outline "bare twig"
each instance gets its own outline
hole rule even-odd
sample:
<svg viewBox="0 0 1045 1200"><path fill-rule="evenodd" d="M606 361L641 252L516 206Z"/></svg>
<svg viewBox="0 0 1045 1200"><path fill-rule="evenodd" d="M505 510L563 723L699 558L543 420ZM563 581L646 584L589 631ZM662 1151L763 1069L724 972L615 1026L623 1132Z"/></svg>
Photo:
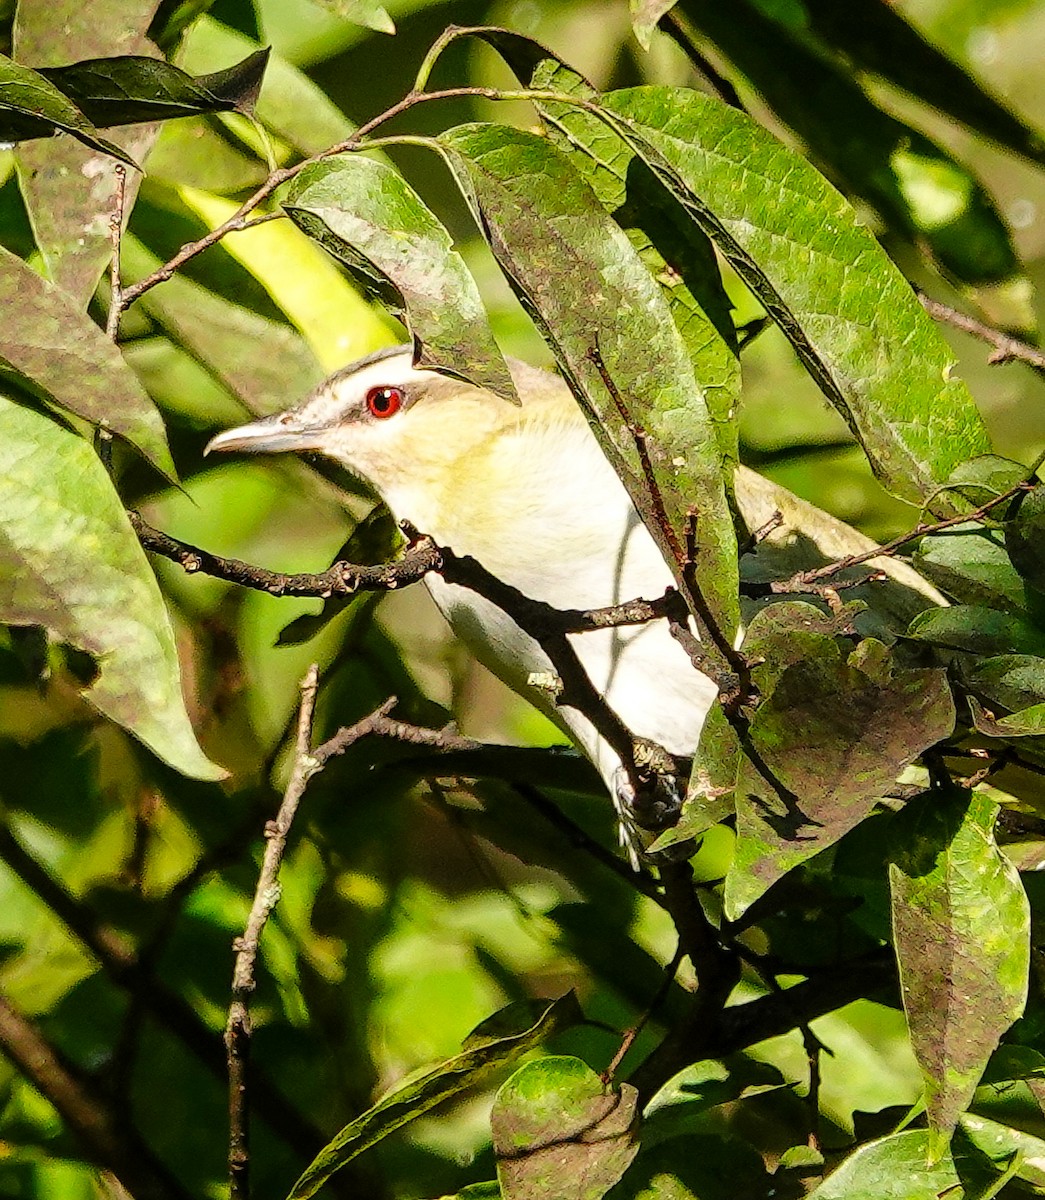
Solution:
<svg viewBox="0 0 1045 1200"><path fill-rule="evenodd" d="M936 320L972 336L994 348L987 361L993 365L1021 361L1039 371L1045 372L1045 352L1033 346L945 304L919 292L918 297L924 309Z"/></svg>
<svg viewBox="0 0 1045 1200"><path fill-rule="evenodd" d="M935 522L923 522L879 547L829 563L819 567L797 573L789 579L774 586L774 591L787 592L800 592L805 586L833 576L842 571L875 559L891 557L903 546L926 535L939 533L962 524L980 521L991 511L1033 488L1034 484L1031 480L1023 480L1011 488L970 512Z"/></svg>
<svg viewBox="0 0 1045 1200"><path fill-rule="evenodd" d="M229 1081L229 1165L230 1197L234 1200L249 1200L249 1170L248 1081L247 1076L252 1028L249 1010L249 999L255 988L254 972L261 935L279 896L278 876L285 850L289 831L308 782L321 766L311 754L312 729L318 682L318 668L313 664L302 683L294 761L290 779L275 820L268 823L265 830L267 842L253 901L243 934L234 945L236 952L232 984L232 996L225 1033Z"/></svg>
<svg viewBox="0 0 1045 1200"><path fill-rule="evenodd" d="M107 336L114 342L118 336L120 319L124 306L121 285L120 255L126 197L126 167L118 162L114 167L115 179L115 195L114 208L109 221L109 229L112 246L110 302L106 325Z"/></svg>

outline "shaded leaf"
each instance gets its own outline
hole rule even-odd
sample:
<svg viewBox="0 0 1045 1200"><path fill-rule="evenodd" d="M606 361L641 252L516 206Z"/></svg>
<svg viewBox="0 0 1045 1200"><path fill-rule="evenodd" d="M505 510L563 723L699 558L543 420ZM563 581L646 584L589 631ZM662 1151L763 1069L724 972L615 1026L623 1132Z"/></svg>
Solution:
<svg viewBox="0 0 1045 1200"><path fill-rule="evenodd" d="M1005 523L1004 532L1006 548L1015 568L1027 583L1040 592L1045 592L1045 485L1038 485L1031 492L1024 496L1015 516Z"/></svg>
<svg viewBox="0 0 1045 1200"><path fill-rule="evenodd" d="M907 1130L858 1146L829 1177L809 1194L809 1200L935 1200L952 1192L959 1196L960 1180L953 1161L948 1154L935 1161L931 1159L931 1134L923 1130Z"/></svg>
<svg viewBox="0 0 1045 1200"><path fill-rule="evenodd" d="M252 116L261 87L270 51L266 48L252 53L242 61L223 70L194 78L170 63L149 57L125 56L89 59L65 66L41 69L40 73L74 102L93 123L103 128L146 121L163 120L206 113L235 111Z"/></svg>
<svg viewBox="0 0 1045 1200"><path fill-rule="evenodd" d="M574 993L544 1005L540 1017L535 1020L528 1009L525 1018L529 1023L510 1033L503 1032L472 1044L468 1050L387 1093L380 1101L344 1128L319 1154L294 1185L287 1200L306 1200L317 1192L331 1175L372 1145L441 1102L475 1086L491 1073L559 1031L577 1023L581 1016Z"/></svg>
<svg viewBox="0 0 1045 1200"><path fill-rule="evenodd" d="M172 627L155 579L103 467L90 444L37 410L0 396L0 622L42 626L58 638L94 656L99 674L84 694L99 710L135 735L165 761L186 774L202 779L219 779L225 773L207 760L197 743L185 709Z"/></svg>
<svg viewBox="0 0 1045 1200"><path fill-rule="evenodd" d="M740 1138L690 1132L688 1136L676 1137L643 1149L619 1185L608 1194L608 1200L739 1200L769 1200L780 1192L779 1181L769 1174L760 1155L749 1142Z"/></svg>
<svg viewBox="0 0 1045 1200"><path fill-rule="evenodd" d="M991 607L1014 613L1026 612L1026 586L1009 559L1001 532L975 523L961 524L922 539L913 557L915 566L951 597L963 604Z"/></svg>
<svg viewBox="0 0 1045 1200"><path fill-rule="evenodd" d="M489 327L479 290L447 231L393 167L361 155L345 155L314 164L296 176L283 206L295 223L349 268L354 278L370 294L382 300L408 327L415 341L415 365L438 367L514 400L514 386Z"/></svg>
<svg viewBox="0 0 1045 1200"><path fill-rule="evenodd" d="M968 672L966 678L969 687L988 701L993 701L1013 712L1045 701L1045 659L1028 655L1002 655L976 662Z"/></svg>
<svg viewBox="0 0 1045 1200"><path fill-rule="evenodd" d="M964 1113L960 1119L959 1132L962 1138L994 1164L997 1170L1004 1173L1004 1178L1020 1179L1031 1185L1032 1194L1040 1194L1045 1188L1045 1141L1025 1131L1005 1125L973 1113ZM990 1197L998 1193L991 1191Z"/></svg>
<svg viewBox="0 0 1045 1200"><path fill-rule="evenodd" d="M15 142L34 137L49 136L60 131L67 132L84 144L116 158L132 167L137 166L121 148L101 136L91 122L68 98L40 73L16 63L0 53L0 141Z"/></svg>
<svg viewBox="0 0 1045 1200"><path fill-rule="evenodd" d="M859 438L878 478L896 495L920 504L947 480L957 463L988 450L988 436L965 385L950 376L954 357L904 279L843 197L811 166L744 115L693 90L651 87L607 93L600 102L620 119L614 126L663 179L757 296L791 342L807 371Z"/></svg>
<svg viewBox="0 0 1045 1200"><path fill-rule="evenodd" d="M889 226L929 251L944 269L968 285L1002 285L1019 306L1019 315L1010 324L1032 323L1026 300L1030 290L1007 228L988 192L964 165L917 130L887 113L863 90L848 68L792 32L785 22L771 19L746 0L736 0L728 12L712 0L680 0L679 10L721 50L782 121L796 133L822 167L849 194L863 199L884 217Z"/></svg>
<svg viewBox="0 0 1045 1200"><path fill-rule="evenodd" d="M1030 621L1020 616L999 612L994 609L975 605L961 605L948 608L927 610L912 621L906 636L943 648L987 656L1015 653L1045 657L1045 632Z"/></svg>
<svg viewBox="0 0 1045 1200"><path fill-rule="evenodd" d="M788 667L755 714L749 730L751 747L742 755L736 787L737 845L725 886L725 911L730 920L739 917L765 890L795 866L834 843L867 816L880 798L891 791L900 772L923 751L951 733L955 717L953 700L942 669L898 669L882 645L867 638L844 661L835 643Z"/></svg>
<svg viewBox="0 0 1045 1200"><path fill-rule="evenodd" d="M1029 905L1018 875L996 845L992 831L999 807L985 795L957 792L947 795L934 791L911 803L893 824L896 859L890 866L894 939L904 1004L913 1050L925 1077L926 1103L936 1149L946 1144L958 1117L970 1101L980 1077L1002 1034L1022 1013L1026 999L1029 962Z"/></svg>
<svg viewBox="0 0 1045 1200"><path fill-rule="evenodd" d="M656 279L690 354L696 377L703 390L724 457L737 459L740 370L730 300L726 294L712 245L626 144L593 112L543 99L535 104L554 143L571 154L571 162L587 181L601 203L626 233L652 276ZM481 28L472 31L497 49L525 85L591 100L598 97L593 86L539 43L503 29Z"/></svg>
<svg viewBox="0 0 1045 1200"><path fill-rule="evenodd" d="M61 292L14 255L0 247L0 307L6 315L0 335L0 362L38 386L58 405L128 440L163 473L173 478L174 470L161 418L115 346L94 323Z"/></svg>
<svg viewBox="0 0 1045 1200"><path fill-rule="evenodd" d="M695 510L703 596L725 630L734 628L738 611L736 545L712 423L685 347L660 292L627 239L563 156L539 136L502 126L477 124L458 127L440 136L440 144L504 272L555 350L561 369L681 586L688 590L679 562L679 546L691 513ZM644 446L660 496L652 497L636 445L635 426L642 427Z"/></svg>
<svg viewBox="0 0 1045 1200"><path fill-rule="evenodd" d="M1003 495L1027 478L1028 469L1020 463L994 454L978 456L957 464L946 482L942 485L940 491L955 491L972 505L977 508ZM983 517L983 521L988 524L1004 514L1004 509L999 507Z"/></svg>
<svg viewBox="0 0 1045 1200"><path fill-rule="evenodd" d="M502 1194L509 1200L599 1200L620 1178L639 1149L633 1130L638 1119L638 1092L626 1083L617 1088L607 1085L579 1058L552 1055L529 1063L519 1069L499 1088L491 1114L491 1126Z"/></svg>
<svg viewBox="0 0 1045 1200"><path fill-rule="evenodd" d="M977 132L1040 165L1045 163L1045 137L1028 125L964 66L960 66L927 40L904 17L900 11L881 0L851 0L843 9L832 0L799 0L814 33L843 53L855 66L881 76Z"/></svg>
<svg viewBox="0 0 1045 1200"><path fill-rule="evenodd" d="M969 696L969 703L974 725L978 731L989 736L1001 738L1035 736L1045 735L1045 703L1039 703L999 718L986 711L975 698Z"/></svg>

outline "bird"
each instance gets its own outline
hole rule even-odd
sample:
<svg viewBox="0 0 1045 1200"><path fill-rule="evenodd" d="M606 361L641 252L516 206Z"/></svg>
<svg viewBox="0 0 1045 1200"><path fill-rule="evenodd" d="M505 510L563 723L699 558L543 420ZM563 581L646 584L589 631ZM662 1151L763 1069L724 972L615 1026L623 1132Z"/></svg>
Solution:
<svg viewBox="0 0 1045 1200"><path fill-rule="evenodd" d="M519 402L450 374L416 364L411 343L378 351L336 372L294 408L215 435L204 452L317 453L335 461L368 484L395 517L461 556L473 557L489 572L528 597L560 609L590 609L661 596L675 583L671 571L570 390L559 374L508 358ZM664 620L567 635L593 686L631 734L683 764L695 755L702 727L719 694L716 684L699 669ZM623 760L585 713L557 703L548 683L555 669L542 647L493 601L431 572L424 583L455 634L481 663L550 718L594 764L617 808L622 842L635 858L634 789ZM741 465L734 480L738 512L750 530L774 526L759 547L760 568L782 577L813 564L876 548L873 541ZM918 610L946 601L909 566L883 557L867 566L890 577L892 585L876 605L888 624L903 626Z"/></svg>

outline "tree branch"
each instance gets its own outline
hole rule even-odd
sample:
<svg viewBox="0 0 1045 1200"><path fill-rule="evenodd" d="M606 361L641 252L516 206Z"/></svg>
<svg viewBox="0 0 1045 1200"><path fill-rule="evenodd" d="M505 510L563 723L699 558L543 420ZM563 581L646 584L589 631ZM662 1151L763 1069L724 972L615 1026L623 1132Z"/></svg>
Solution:
<svg viewBox="0 0 1045 1200"><path fill-rule="evenodd" d="M918 291L918 298L926 312L935 319L994 347L987 361L994 365L1017 361L1023 362L1040 372L1045 372L1045 352L1033 346Z"/></svg>

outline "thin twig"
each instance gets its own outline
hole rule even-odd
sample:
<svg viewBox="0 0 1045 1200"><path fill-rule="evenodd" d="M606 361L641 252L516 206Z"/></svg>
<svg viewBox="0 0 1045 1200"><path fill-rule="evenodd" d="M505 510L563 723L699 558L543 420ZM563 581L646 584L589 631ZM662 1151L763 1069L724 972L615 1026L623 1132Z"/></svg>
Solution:
<svg viewBox="0 0 1045 1200"><path fill-rule="evenodd" d="M1014 499L1022 493L1032 490L1034 483L1025 479L971 512L935 522L923 522L881 546L855 555L850 555L829 564L797 573L774 589L784 593L792 591L799 592L804 586L832 576L846 569L880 558L892 557L903 546L924 536L938 533L962 524L980 521L993 509Z"/></svg>
<svg viewBox="0 0 1045 1200"><path fill-rule="evenodd" d="M115 186L114 209L110 216L109 228L112 251L110 274L110 302L106 325L107 336L113 341L117 339L121 315L124 309L123 294L121 286L120 254L126 198L126 167L117 162L114 169L115 175Z"/></svg>
<svg viewBox="0 0 1045 1200"><path fill-rule="evenodd" d="M1036 370L1045 372L1045 352L939 301L919 292L918 297L923 307L933 318L994 347L987 361L993 365L1022 361Z"/></svg>
<svg viewBox="0 0 1045 1200"><path fill-rule="evenodd" d="M294 761L290 779L275 820L265 827L266 847L251 908L243 934L234 945L236 952L232 983L232 996L225 1033L229 1082L229 1141L228 1162L231 1200L249 1200L249 1177L250 1159L248 1113L248 1068L252 1028L248 1001L256 986L254 972L261 935L279 896L278 876L291 826L307 784L320 766L311 755L312 730L318 683L318 668L313 664L302 682Z"/></svg>

